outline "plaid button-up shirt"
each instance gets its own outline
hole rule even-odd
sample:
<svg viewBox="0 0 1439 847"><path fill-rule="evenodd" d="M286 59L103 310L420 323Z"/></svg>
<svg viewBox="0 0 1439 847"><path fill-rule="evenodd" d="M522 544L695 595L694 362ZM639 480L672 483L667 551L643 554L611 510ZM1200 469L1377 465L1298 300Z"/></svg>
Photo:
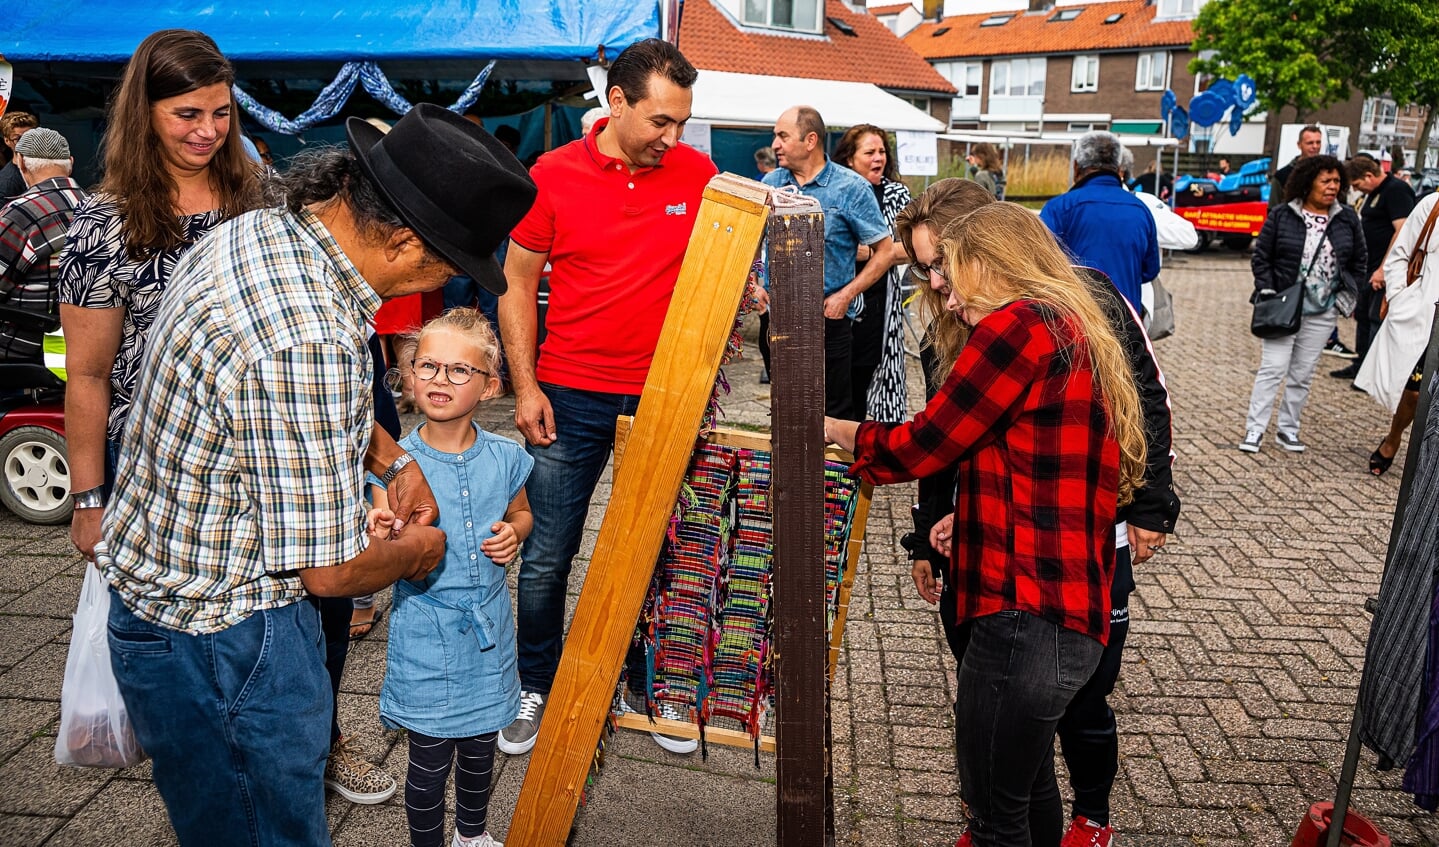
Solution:
<svg viewBox="0 0 1439 847"><path fill-rule="evenodd" d="M1018 301L985 317L975 328L944 385L921 413L905 424L863 423L857 433L855 473L876 484L897 483L929 475L958 462L951 572L956 578L960 622L1006 610L1024 611L1106 642L1110 615L1110 588L1113 577L1119 453L1083 339L1064 321L1031 301Z"/></svg>
<svg viewBox="0 0 1439 847"><path fill-rule="evenodd" d="M363 460L373 426L371 367L365 330L381 302L315 215L269 209L249 213L223 224L179 261L157 314L122 443L116 487L103 521L105 575L134 614L159 625L199 634L222 630L261 610L285 606L306 596L299 570L340 564L364 551Z"/></svg>
<svg viewBox="0 0 1439 847"><path fill-rule="evenodd" d="M36 184L0 211L0 304L44 314L58 315L57 295L59 275L59 256L66 242L66 234L77 208L87 196L79 184L69 177L56 177ZM0 360L40 360L42 332L23 328L0 321Z"/></svg>

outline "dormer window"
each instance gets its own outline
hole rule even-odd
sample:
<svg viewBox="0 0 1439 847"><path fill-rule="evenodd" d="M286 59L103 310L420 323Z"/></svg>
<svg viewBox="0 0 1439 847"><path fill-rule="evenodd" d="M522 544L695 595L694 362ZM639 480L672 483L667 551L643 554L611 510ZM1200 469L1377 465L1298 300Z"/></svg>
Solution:
<svg viewBox="0 0 1439 847"><path fill-rule="evenodd" d="M820 33L822 20L819 12L823 7L823 0L744 0L741 23L751 26L790 30L809 33Z"/></svg>
<svg viewBox="0 0 1439 847"><path fill-rule="evenodd" d="M1066 8L1058 11L1048 19L1048 22L1062 22L1071 21L1077 18L1084 9L1082 8Z"/></svg>
<svg viewBox="0 0 1439 847"><path fill-rule="evenodd" d="M1156 19L1193 19L1203 4L1204 0L1158 0Z"/></svg>
<svg viewBox="0 0 1439 847"><path fill-rule="evenodd" d="M980 23L980 27L990 27L1001 26L1005 24L1013 18L1014 14L995 14Z"/></svg>

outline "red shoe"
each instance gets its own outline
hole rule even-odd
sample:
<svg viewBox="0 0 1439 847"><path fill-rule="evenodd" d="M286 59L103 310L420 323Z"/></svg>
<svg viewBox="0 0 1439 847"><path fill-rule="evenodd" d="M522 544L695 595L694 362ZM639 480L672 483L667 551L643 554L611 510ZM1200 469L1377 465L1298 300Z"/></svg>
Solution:
<svg viewBox="0 0 1439 847"><path fill-rule="evenodd" d="M1061 847L1111 847L1113 840L1113 831L1110 825L1101 825L1082 816L1076 816L1072 822L1070 828L1062 840Z"/></svg>
<svg viewBox="0 0 1439 847"><path fill-rule="evenodd" d="M972 847L972 837L970 832L966 830L955 843L955 847Z"/></svg>

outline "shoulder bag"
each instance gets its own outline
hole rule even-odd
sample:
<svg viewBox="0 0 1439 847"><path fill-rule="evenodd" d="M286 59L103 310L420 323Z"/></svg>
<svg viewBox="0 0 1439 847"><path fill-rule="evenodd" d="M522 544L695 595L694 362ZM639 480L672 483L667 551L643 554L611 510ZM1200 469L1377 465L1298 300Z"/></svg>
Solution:
<svg viewBox="0 0 1439 847"><path fill-rule="evenodd" d="M1439 202L1432 208L1419 234L1407 263L1406 272L1406 288L1413 285L1422 275L1425 260L1428 252L1426 248L1429 243L1439 212ZM1381 302L1380 316L1381 321L1388 315L1388 302L1387 297Z"/></svg>

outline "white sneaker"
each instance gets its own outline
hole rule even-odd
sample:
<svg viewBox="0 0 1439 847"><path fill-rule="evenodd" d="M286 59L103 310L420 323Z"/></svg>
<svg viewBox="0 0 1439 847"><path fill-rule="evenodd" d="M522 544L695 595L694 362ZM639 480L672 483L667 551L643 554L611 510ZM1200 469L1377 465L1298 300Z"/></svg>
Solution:
<svg viewBox="0 0 1439 847"><path fill-rule="evenodd" d="M1254 430L1246 433L1242 442L1238 445L1238 449L1243 452L1251 453L1255 453L1259 452L1263 434L1263 430Z"/></svg>
<svg viewBox="0 0 1439 847"><path fill-rule="evenodd" d="M521 755L530 751L535 745L540 724L544 711L546 695L531 691L521 690L520 710L515 720L501 731L498 741L498 748L508 755Z"/></svg>
<svg viewBox="0 0 1439 847"><path fill-rule="evenodd" d="M473 839L463 839L456 830L451 843L451 847L504 847L503 843L495 839L487 832Z"/></svg>
<svg viewBox="0 0 1439 847"><path fill-rule="evenodd" d="M1276 443L1285 450L1291 452L1304 452L1308 447L1296 436L1289 436L1282 432L1276 433Z"/></svg>
<svg viewBox="0 0 1439 847"><path fill-rule="evenodd" d="M656 731L651 731L651 737L661 748L676 754L691 754L699 748L699 740L666 735ZM688 721L688 716L677 706L663 701L656 704L656 716L667 719L684 722ZM629 703L630 692L626 691L620 700L622 713L641 713Z"/></svg>

